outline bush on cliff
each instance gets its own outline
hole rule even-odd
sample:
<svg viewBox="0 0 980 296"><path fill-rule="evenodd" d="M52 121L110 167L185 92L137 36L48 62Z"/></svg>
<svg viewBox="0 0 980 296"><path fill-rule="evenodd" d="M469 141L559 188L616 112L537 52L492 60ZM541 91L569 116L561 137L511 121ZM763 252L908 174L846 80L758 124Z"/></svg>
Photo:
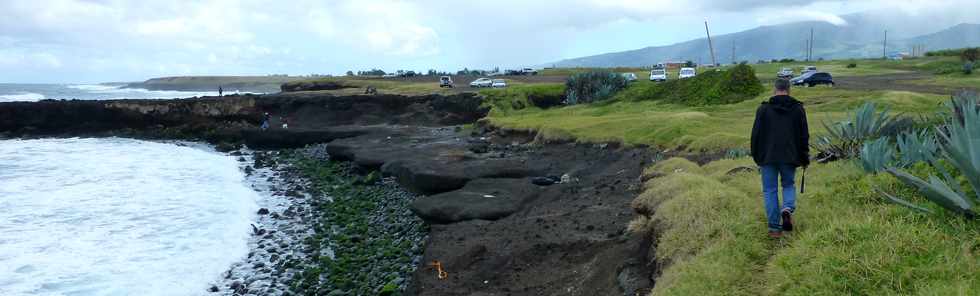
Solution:
<svg viewBox="0 0 980 296"><path fill-rule="evenodd" d="M692 78L671 80L664 83L646 85L642 87L635 87L622 93L621 98L628 100L636 101L649 100L658 100L670 103L691 106L700 106L730 104L752 99L764 92L764 88L756 76L753 68L743 63L728 70L722 71L709 71L701 73Z"/></svg>
<svg viewBox="0 0 980 296"><path fill-rule="evenodd" d="M348 85L342 81L334 79L323 79L319 80L307 80L283 83L280 87L281 92L311 91L326 90L337 90L345 88L356 88L356 86Z"/></svg>
<svg viewBox="0 0 980 296"><path fill-rule="evenodd" d="M617 92L628 86L628 81L621 75L608 70L594 70L592 71L575 74L567 79L566 84L565 96L569 105L584 104L600 101L610 98Z"/></svg>
<svg viewBox="0 0 980 296"><path fill-rule="evenodd" d="M517 85L506 88L498 89L490 89L479 91L485 98L484 105L492 108L491 113L493 114L504 115L517 110L534 107L543 109L559 105L563 98L565 87L559 84L535 84L531 85Z"/></svg>

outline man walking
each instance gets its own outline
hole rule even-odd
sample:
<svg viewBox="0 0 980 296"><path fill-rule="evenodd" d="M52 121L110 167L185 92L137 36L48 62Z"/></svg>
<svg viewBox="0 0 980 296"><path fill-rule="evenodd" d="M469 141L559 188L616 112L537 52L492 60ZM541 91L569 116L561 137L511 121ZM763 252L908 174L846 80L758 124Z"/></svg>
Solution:
<svg viewBox="0 0 980 296"><path fill-rule="evenodd" d="M751 137L751 153L755 161L761 168L763 195L770 238L781 238L783 231L793 231L793 215L796 208L794 179L796 167L805 167L809 165L809 136L806 115L802 103L790 96L790 81L778 78L775 82L774 96L761 104L757 110ZM778 185L782 186L783 204L779 204Z"/></svg>

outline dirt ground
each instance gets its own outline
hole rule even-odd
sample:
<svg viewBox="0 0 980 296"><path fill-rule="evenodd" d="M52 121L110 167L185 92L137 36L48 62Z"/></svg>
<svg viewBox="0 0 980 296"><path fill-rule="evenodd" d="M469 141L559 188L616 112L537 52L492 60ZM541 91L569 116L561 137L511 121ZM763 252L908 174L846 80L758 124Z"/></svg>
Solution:
<svg viewBox="0 0 980 296"><path fill-rule="evenodd" d="M404 187L429 193L419 200L445 198L434 203L442 207L434 214L446 214L457 211L492 213L492 218L469 218L451 222L433 222L421 265L413 277L409 295L633 295L647 292L652 286L652 267L647 257L651 242L627 233L625 228L632 217L630 204L642 187L638 176L651 159L647 149L622 149L607 145L559 144L540 146L529 145L534 135L500 131L462 135L451 128L387 127L383 130L348 139L339 139L327 145L330 155L369 168L379 168L386 175L394 175ZM569 175L569 182L544 186L532 185L532 177ZM454 200L466 193L477 193L473 204ZM438 261L448 277L441 280L431 264ZM500 202L519 200L517 208L503 207Z"/></svg>
<svg viewBox="0 0 980 296"><path fill-rule="evenodd" d="M902 73L900 74L895 74L864 76L860 76L840 77L835 79L836 87L853 90L863 90L867 91L886 90L905 91L936 94L949 95L963 89L959 88L935 85L930 85L914 84L910 81L928 79L933 75L924 73ZM976 92L980 87L979 85L977 88L967 89Z"/></svg>

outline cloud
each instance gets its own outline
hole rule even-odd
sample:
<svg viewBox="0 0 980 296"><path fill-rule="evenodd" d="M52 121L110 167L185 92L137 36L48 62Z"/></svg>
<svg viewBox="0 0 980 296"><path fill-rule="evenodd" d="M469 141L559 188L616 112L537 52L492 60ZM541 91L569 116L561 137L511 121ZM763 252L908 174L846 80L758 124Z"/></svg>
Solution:
<svg viewBox="0 0 980 296"><path fill-rule="evenodd" d="M898 33L918 34L960 22L978 22L980 2L973 0L821 0L815 1L727 0L537 0L458 1L442 0L299 0L284 2L264 0L133 1L119 0L34 0L26 1L0 1L0 82L37 77L59 81L75 81L79 78L109 80L139 80L155 76L188 73L192 74L341 73L345 71L374 68L419 70L531 65L555 60L572 55L585 55L678 42L700 37L702 19L711 17L713 31L724 33L756 26L810 20L846 25L841 13L887 8L930 21L897 27L906 20L886 12L878 16Z"/></svg>
<svg viewBox="0 0 980 296"><path fill-rule="evenodd" d="M801 10L792 10L788 11L784 11L778 14L769 14L758 18L758 23L763 24L770 25L790 22L807 21L817 21L826 22L838 26L844 26L848 25L848 22L840 16L835 14L817 11Z"/></svg>
<svg viewBox="0 0 980 296"><path fill-rule="evenodd" d="M439 37L434 28L423 24L417 6L401 1L371 0L362 0L358 1L335 1L330 7L319 7L311 10L306 15L307 26L322 38L357 48L365 49L377 54L407 56L427 56L439 53Z"/></svg>

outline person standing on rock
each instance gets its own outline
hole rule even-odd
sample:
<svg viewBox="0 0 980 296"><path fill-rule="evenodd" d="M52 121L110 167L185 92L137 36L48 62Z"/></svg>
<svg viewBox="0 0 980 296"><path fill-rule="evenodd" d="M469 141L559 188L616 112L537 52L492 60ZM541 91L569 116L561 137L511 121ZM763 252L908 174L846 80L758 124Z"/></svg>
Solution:
<svg viewBox="0 0 980 296"><path fill-rule="evenodd" d="M218 89L219 97L222 96L223 96L223 88L219 85Z"/></svg>
<svg viewBox="0 0 980 296"><path fill-rule="evenodd" d="M809 136L806 112L801 102L790 96L790 82L785 79L777 79L775 83L774 95L758 107L751 136L751 154L754 160L761 168L762 189L769 234L773 238L780 238L784 231L793 231L793 215L796 209L795 172L798 167L806 168L809 164ZM783 204L779 204L778 186L782 186Z"/></svg>
<svg viewBox="0 0 980 296"><path fill-rule="evenodd" d="M270 126L270 114L267 112L265 112L263 116L263 120L261 126L259 127L263 130L267 130Z"/></svg>

